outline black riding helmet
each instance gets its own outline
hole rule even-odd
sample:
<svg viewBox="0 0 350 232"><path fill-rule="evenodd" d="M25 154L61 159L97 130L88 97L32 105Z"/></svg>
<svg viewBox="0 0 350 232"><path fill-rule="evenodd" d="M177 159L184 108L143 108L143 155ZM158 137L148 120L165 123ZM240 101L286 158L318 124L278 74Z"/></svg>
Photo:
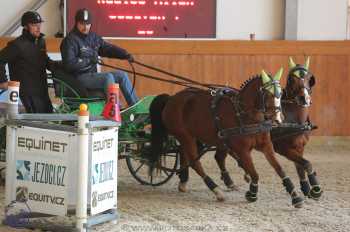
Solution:
<svg viewBox="0 0 350 232"><path fill-rule="evenodd" d="M34 24L39 23L40 23L44 22L41 17L39 13L32 11L28 11L24 13L21 19L21 25L24 26L28 25L30 23Z"/></svg>
<svg viewBox="0 0 350 232"><path fill-rule="evenodd" d="M75 17L75 21L76 23L79 22L83 22L89 24L93 23L92 22L92 16L90 12L85 8L81 9L79 9L76 13Z"/></svg>

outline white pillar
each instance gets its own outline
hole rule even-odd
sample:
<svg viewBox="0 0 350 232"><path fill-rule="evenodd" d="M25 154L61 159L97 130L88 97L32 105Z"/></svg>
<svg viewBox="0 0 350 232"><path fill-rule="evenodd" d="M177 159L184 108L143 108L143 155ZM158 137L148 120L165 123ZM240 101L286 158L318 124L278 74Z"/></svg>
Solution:
<svg viewBox="0 0 350 232"><path fill-rule="evenodd" d="M77 193L76 216L77 220L76 223L76 228L78 228L80 232L85 232L87 228L84 228L84 224L86 224L87 220L87 210L88 178L88 162L89 132L87 126L88 121L89 123L89 113L85 104L80 105L80 110L78 114L78 174L78 180Z"/></svg>
<svg viewBox="0 0 350 232"><path fill-rule="evenodd" d="M11 126L7 126L6 131L6 172L5 195L5 205L9 205L13 199L14 193L14 184L13 186L16 171L15 156L14 157L15 141L15 129ZM8 84L7 110L7 119L15 118L18 113L19 91L19 82L9 81Z"/></svg>
<svg viewBox="0 0 350 232"><path fill-rule="evenodd" d="M347 18L348 0L286 0L285 33L285 39L290 40L345 40L347 37Z"/></svg>

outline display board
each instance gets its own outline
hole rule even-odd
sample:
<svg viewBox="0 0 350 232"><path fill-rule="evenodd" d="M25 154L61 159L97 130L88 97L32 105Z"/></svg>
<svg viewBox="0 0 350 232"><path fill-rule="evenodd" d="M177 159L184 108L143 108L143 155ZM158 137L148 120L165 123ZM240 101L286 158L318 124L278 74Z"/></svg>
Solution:
<svg viewBox="0 0 350 232"><path fill-rule="evenodd" d="M94 132L92 136L91 155L91 177L90 181L91 193L90 201L91 209L91 214L95 215L116 206L117 198L117 173L118 135L118 131L114 129L111 129L98 132Z"/></svg>
<svg viewBox="0 0 350 232"><path fill-rule="evenodd" d="M164 0L160 1L156 0L66 0L66 21L67 31L71 30L74 26L74 17L75 13L78 9L85 8L89 9L93 15L92 25L93 24L92 30L105 37L135 37L176 38L216 38L216 0Z"/></svg>
<svg viewBox="0 0 350 232"><path fill-rule="evenodd" d="M15 188L13 192L15 195L14 199L18 202L26 202L32 212L39 212L54 215L65 216L67 212L68 201L67 194L70 171L69 166L69 156L72 152L72 148L75 141L72 133L57 131L53 131L29 127L17 128L16 133L15 158L16 170L11 170L16 172L16 176L14 186Z"/></svg>

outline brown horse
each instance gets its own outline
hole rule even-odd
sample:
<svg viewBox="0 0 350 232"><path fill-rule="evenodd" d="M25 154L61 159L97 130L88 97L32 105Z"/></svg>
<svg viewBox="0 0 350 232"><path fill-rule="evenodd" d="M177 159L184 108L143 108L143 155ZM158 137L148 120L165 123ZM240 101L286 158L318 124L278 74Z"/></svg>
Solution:
<svg viewBox="0 0 350 232"><path fill-rule="evenodd" d="M282 106L283 114L285 118L284 123L277 128L272 130L271 135L275 151L285 157L294 162L295 164L300 181L300 187L304 195L315 199L319 199L323 192L321 188L315 172L312 167L311 162L303 158L304 148L308 141L310 132L312 128L309 117L309 108L311 105L311 90L315 83L315 78L309 71L310 58L307 58L305 65L295 64L291 57L289 60L289 66L290 70L287 78L287 84L283 92L282 99ZM234 190L234 184L226 169L225 162L226 154L226 150L217 150L215 156L219 167L221 171L222 179L227 187ZM308 175L308 179L306 179L305 171Z"/></svg>
<svg viewBox="0 0 350 232"><path fill-rule="evenodd" d="M297 64L297 66L291 58L289 64L290 69L285 90L282 97L282 106L285 117L285 123L288 123L292 125L299 125L302 131L298 133L298 126L295 130L297 131L290 136L281 136L272 134L272 139L274 142L274 147L278 153L284 156L294 162L300 179L300 187L305 196L308 196L315 199L319 199L323 192L321 188L318 180L310 162L303 157L304 152L304 148L308 141L311 127L309 116L309 111L311 104L311 90L315 83L315 78L309 71L309 67L310 59L308 58L304 66ZM306 179L305 172L308 174L308 180Z"/></svg>
<svg viewBox="0 0 350 232"><path fill-rule="evenodd" d="M209 176L205 173L199 160L197 142L199 141L209 146L214 146L220 149L229 150L231 155L238 158L244 170L249 174L251 179L250 188L246 193L246 199L251 202L257 200L258 184L259 177L252 162L251 152L254 148L264 153L266 158L281 178L286 189L291 194L293 206L300 207L303 201L294 190L293 185L276 159L270 136L271 125L265 120L276 120L281 121L280 112L281 89L279 81L282 75L282 69L272 79L264 72L260 75L245 82L239 91L232 89L228 90L220 89L215 92L206 90L194 89L185 89L172 96L164 94L157 96L151 104L150 111L152 126L152 153L151 161L156 162L163 150L163 145L166 140L167 133L172 135L180 142L180 163L183 171L190 165L202 178L209 189L213 191L219 201L224 200L223 193ZM187 179L186 172L180 175L179 190L184 191Z"/></svg>

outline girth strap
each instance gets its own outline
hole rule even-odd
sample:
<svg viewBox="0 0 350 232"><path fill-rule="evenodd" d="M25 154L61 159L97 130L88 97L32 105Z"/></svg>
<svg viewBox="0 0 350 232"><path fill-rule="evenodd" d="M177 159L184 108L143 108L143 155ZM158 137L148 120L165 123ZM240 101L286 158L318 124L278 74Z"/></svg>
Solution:
<svg viewBox="0 0 350 232"><path fill-rule="evenodd" d="M219 130L218 133L219 138L226 138L230 136L246 135L257 134L261 133L268 132L272 129L272 122L270 121L265 121L259 124L251 124L239 127L225 129Z"/></svg>

